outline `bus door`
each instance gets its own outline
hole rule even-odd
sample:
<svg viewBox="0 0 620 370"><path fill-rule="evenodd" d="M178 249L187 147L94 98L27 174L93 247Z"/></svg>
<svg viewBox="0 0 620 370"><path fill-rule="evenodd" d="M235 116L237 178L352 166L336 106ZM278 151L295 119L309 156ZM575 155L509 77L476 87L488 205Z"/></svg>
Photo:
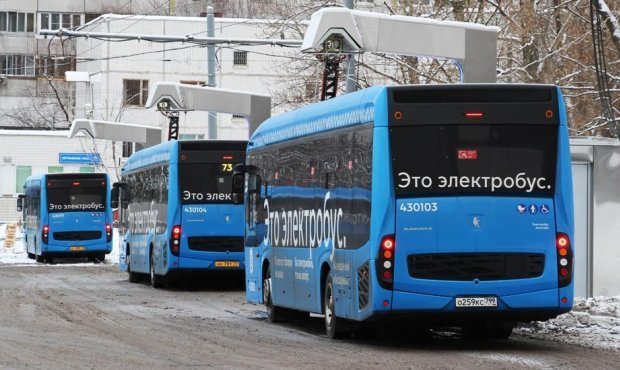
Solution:
<svg viewBox="0 0 620 370"><path fill-rule="evenodd" d="M261 246L264 242L266 233L264 220L258 218L265 213L261 211L263 206L261 202L267 199L268 184L261 186L262 180L255 167L251 166L247 166L247 177L245 197L246 196L244 250L245 260L246 298L249 302L262 303L261 256L262 247ZM243 186L243 173L236 173L233 178L233 182L238 183L232 187L236 189L237 194ZM238 203L239 199L234 202Z"/></svg>
<svg viewBox="0 0 620 370"><path fill-rule="evenodd" d="M126 272L128 268L126 251L127 215L129 201L127 184L123 182L118 182L113 184L111 194L110 207L117 210L117 216L115 220L117 227L119 240L114 241L118 250L119 259L118 264L119 271Z"/></svg>
<svg viewBox="0 0 620 370"><path fill-rule="evenodd" d="M515 294L557 288L554 203L558 125L491 124L403 125L391 128L391 142L396 200L396 221L394 289L437 296L492 294L501 286L502 294Z"/></svg>

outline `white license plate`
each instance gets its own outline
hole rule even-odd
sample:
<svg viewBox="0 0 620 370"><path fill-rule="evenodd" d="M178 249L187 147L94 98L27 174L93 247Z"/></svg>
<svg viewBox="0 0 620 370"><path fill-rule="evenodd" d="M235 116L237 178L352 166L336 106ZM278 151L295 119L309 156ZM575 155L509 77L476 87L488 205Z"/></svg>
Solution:
<svg viewBox="0 0 620 370"><path fill-rule="evenodd" d="M456 307L497 307L497 297L461 297L456 299Z"/></svg>

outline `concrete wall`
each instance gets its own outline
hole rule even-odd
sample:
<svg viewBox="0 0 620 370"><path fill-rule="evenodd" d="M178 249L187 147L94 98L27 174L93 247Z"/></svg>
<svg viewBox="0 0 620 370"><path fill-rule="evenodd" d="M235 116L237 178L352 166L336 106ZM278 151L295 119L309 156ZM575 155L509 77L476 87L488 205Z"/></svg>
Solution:
<svg viewBox="0 0 620 370"><path fill-rule="evenodd" d="M620 157L620 142L616 139L592 138L578 138L571 140L571 151L573 163L575 188L575 213L576 225L575 240L586 243L586 249L581 245L574 245L576 249L583 248L583 253L576 255L576 266L582 268L576 278L589 280L580 283L587 291L588 296L613 296L620 295ZM575 165L584 167L575 171ZM575 294L584 296L579 291ZM575 175L583 177L575 179Z"/></svg>

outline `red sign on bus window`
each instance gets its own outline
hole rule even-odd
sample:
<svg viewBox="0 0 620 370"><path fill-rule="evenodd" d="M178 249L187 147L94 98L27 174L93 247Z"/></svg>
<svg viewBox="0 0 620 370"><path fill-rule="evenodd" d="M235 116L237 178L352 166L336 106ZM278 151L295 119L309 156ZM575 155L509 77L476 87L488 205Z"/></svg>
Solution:
<svg viewBox="0 0 620 370"><path fill-rule="evenodd" d="M477 154L477 150L473 150L467 149L465 150L458 150L458 159L461 160L475 160L478 158Z"/></svg>

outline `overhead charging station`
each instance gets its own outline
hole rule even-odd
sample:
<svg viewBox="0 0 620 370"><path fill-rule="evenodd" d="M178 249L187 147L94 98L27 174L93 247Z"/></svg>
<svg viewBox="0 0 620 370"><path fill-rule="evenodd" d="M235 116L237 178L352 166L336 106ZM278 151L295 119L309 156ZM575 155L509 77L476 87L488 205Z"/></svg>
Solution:
<svg viewBox="0 0 620 370"><path fill-rule="evenodd" d="M492 83L496 81L497 47L498 28L462 22L438 21L416 17L388 15L333 7L319 10L313 14L303 41L286 40L288 46L299 45L302 52L326 55L322 99L334 97L337 91L338 67L342 55L370 52L417 56L453 60L461 70L461 81L465 83ZM155 107L169 118L168 139L178 138L179 122L179 111L203 111L243 115L248 121L249 137L259 124L271 116L271 99L268 95L218 88L197 86L171 82L159 82L150 92L145 108ZM94 138L100 139L130 141L141 143L146 147L161 142L161 128L124 123L77 119L73 122L69 136L74 137L78 131L85 131ZM39 32L45 35L61 35L65 32L74 36L89 37L88 32L59 30ZM206 44L227 43L232 41L212 38L203 38ZM109 38L129 39L132 35L116 34L98 35ZM277 43L278 40L256 40L256 44ZM157 36L139 35L139 39L156 39ZM175 36L166 36L166 40L173 40ZM188 36L178 36L180 42Z"/></svg>

